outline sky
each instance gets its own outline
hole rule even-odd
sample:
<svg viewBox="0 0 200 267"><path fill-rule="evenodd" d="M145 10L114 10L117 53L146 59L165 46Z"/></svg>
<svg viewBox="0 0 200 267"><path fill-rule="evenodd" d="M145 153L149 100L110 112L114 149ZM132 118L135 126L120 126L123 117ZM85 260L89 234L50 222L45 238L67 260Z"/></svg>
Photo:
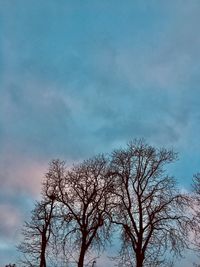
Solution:
<svg viewBox="0 0 200 267"><path fill-rule="evenodd" d="M24 220L28 218L35 199L39 198L41 181L48 168L48 164L52 159L59 158L66 161L68 165L100 153L107 153L135 138L143 138L152 145L172 148L179 153L179 159L169 171L177 178L181 188L189 190L193 174L200 171L200 143L199 139L200 127L200 34L199 30L200 20L200 0L172 0L164 1L148 0L50 0L46 1L38 0L0 0L0 176L0 267L16 260L16 246L21 237L20 230ZM192 267L190 256L187 256L179 265L183 267ZM104 256L100 267L109 266Z"/></svg>

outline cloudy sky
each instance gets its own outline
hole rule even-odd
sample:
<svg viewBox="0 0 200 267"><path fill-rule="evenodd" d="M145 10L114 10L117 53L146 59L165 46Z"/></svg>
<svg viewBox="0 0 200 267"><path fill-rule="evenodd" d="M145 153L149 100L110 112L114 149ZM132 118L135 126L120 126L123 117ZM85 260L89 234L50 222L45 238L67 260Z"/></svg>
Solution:
<svg viewBox="0 0 200 267"><path fill-rule="evenodd" d="M147 1L139 0L44 0L0 0L0 154L0 259L0 264L14 262L16 258L15 246L20 238L20 228L25 218L29 216L34 200L39 197L41 179L47 170L49 161L54 158L64 159L69 164L84 159L101 152L108 152L136 137L144 137L148 143L159 146L173 147L179 154L179 160L170 170L183 188L190 190L191 176L200 170L200 111L199 106L200 98L200 0L189 0ZM180 265L189 267L190 260L186 258ZM107 260L103 257L102 262Z"/></svg>

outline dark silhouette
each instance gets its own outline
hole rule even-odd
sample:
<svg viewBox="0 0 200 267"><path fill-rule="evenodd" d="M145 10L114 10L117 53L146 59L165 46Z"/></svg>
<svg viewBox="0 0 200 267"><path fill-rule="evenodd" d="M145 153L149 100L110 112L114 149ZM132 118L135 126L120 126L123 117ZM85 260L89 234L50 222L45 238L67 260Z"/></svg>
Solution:
<svg viewBox="0 0 200 267"><path fill-rule="evenodd" d="M191 221L191 225L194 236L193 244L199 255L200 255L200 207L200 173L198 173L193 176L193 181L192 185L193 193L191 200L191 205L193 212L193 217Z"/></svg>
<svg viewBox="0 0 200 267"><path fill-rule="evenodd" d="M40 202L36 202L34 210L32 212L32 216L30 222L25 222L25 224L22 232L24 239L18 247L19 251L23 254L23 258L21 260L21 264L25 264L25 266L33 266L46 267L46 251L49 240L52 232L51 228L52 224L53 213L55 198L52 197L50 200L43 200Z"/></svg>
<svg viewBox="0 0 200 267"><path fill-rule="evenodd" d="M27 267L37 266L42 267L47 267L46 255L55 255L56 266L61 266L60 262L67 264L69 260L77 263L77 267L82 267L86 265L86 256L91 250L99 252L104 249L114 228L120 229L122 244L120 255L121 259L120 266L149 267L172 266L171 262L165 262L165 254L167 250L172 254L180 255L187 244L188 218L184 209L188 206L188 197L179 192L174 178L167 175L164 168L177 159L177 155L172 150L160 149L151 146L140 140L128 144L127 148L114 151L110 157L98 156L71 167L67 169L65 162L58 160L53 160L50 164L49 169L43 181L42 192L42 200L36 204L30 221L25 223L23 230L24 239L19 248L23 255L22 264ZM199 193L200 178L194 180L195 196ZM93 257L90 261L90 266L95 266L96 262ZM62 249L62 260L59 254ZM196 197L196 201L200 199Z"/></svg>
<svg viewBox="0 0 200 267"><path fill-rule="evenodd" d="M176 160L177 156L172 150L161 149L157 149L140 140L128 144L127 148L114 151L111 166L112 170L112 174L115 178L116 183L115 188L115 199L116 207L112 212L112 222L122 227L122 249L121 251L122 261L119 265L140 267L147 266L152 266L154 267L163 265L165 251L168 249L177 254L181 254L182 250L187 244L187 238L184 226L188 218L184 214L187 202L187 198L180 194L177 190L175 180L165 173L165 165L166 165Z"/></svg>
<svg viewBox="0 0 200 267"><path fill-rule="evenodd" d="M65 242L67 245L67 249L71 248L71 256L75 250L78 252L78 257L77 261L78 267L83 267L85 256L89 249L95 246L99 249L105 245L104 241L108 238L109 228L108 212L109 208L109 194L112 183L109 175L108 177L108 163L104 156L99 156L92 159L85 161L81 164L75 166L69 170L66 170L64 162L57 160L52 162L50 170L46 180L47 195L52 194L53 193L56 197L57 202L61 204L61 209L64 222L63 224L65 228Z"/></svg>

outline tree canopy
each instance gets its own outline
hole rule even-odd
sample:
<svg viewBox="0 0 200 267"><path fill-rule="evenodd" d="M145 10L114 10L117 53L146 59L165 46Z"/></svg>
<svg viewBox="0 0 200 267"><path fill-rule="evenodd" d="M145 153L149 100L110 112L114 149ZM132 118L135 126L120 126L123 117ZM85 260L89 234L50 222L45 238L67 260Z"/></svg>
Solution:
<svg viewBox="0 0 200 267"><path fill-rule="evenodd" d="M164 266L170 266L171 262L166 260L166 255L182 255L183 250L188 247L188 234L186 225L189 219L186 212L188 205L188 197L179 191L175 178L168 174L166 170L168 165L176 161L177 155L173 150L153 147L142 140L134 140L125 147L114 151L109 155L99 155L67 168L66 162L57 159L50 162L49 169L43 180L41 199L35 206L30 221L25 223L23 230L23 240L19 246L23 259L24 266L37 266L44 267L48 266L50 255L54 253L55 259L63 257L63 266L69 266L73 262L79 267L95 265L98 253L106 248L106 244L111 241L114 232L120 232L121 244L119 266L153 267ZM196 195L199 193L196 181L194 185ZM62 266L61 262L56 261L53 266Z"/></svg>

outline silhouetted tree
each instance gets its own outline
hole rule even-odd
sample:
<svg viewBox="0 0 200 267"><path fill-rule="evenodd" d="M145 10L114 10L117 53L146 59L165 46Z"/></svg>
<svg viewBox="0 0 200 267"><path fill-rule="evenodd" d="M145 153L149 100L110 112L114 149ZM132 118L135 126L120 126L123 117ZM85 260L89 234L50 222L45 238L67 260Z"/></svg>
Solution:
<svg viewBox="0 0 200 267"><path fill-rule="evenodd" d="M115 207L112 212L112 222L121 226L122 236L122 247L121 251L122 261L119 265L140 267L147 266L155 267L164 264L164 258L166 250L180 255L183 249L187 244L187 236L184 230L187 219L184 213L187 202L187 198L180 194L176 186L174 178L168 176L165 172L165 165L175 161L178 156L171 150L161 149L157 149L147 144L141 140L137 140L128 144L127 148L114 151L111 166L111 173L115 178Z"/></svg>
<svg viewBox="0 0 200 267"><path fill-rule="evenodd" d="M35 207L32 212L31 220L29 222L25 222L25 224L22 231L23 239L22 243L17 247L22 254L21 264L24 266L36 267L46 267L46 252L49 241L52 231L52 226L53 212L55 199L53 195L50 199L44 199L40 202L36 202Z"/></svg>
<svg viewBox="0 0 200 267"><path fill-rule="evenodd" d="M78 267L83 267L86 254L89 250L95 247L99 249L105 245L104 241L108 238L109 226L108 213L109 207L109 193L112 186L112 181L108 173L108 164L106 159L102 155L91 159L83 162L83 163L73 166L70 170L66 170L65 163L58 160L52 161L50 170L46 180L47 195L55 194L57 202L61 203L62 205L61 209L64 222L63 223L65 231L65 241L67 244L67 249L71 248L71 256L73 256L73 252L78 251L77 262Z"/></svg>
<svg viewBox="0 0 200 267"><path fill-rule="evenodd" d="M198 173L193 176L193 181L192 185L193 193L191 201L191 205L193 212L193 216L191 224L194 236L193 241L194 241L193 244L195 247L195 251L196 249L198 253L200 256L200 173Z"/></svg>

